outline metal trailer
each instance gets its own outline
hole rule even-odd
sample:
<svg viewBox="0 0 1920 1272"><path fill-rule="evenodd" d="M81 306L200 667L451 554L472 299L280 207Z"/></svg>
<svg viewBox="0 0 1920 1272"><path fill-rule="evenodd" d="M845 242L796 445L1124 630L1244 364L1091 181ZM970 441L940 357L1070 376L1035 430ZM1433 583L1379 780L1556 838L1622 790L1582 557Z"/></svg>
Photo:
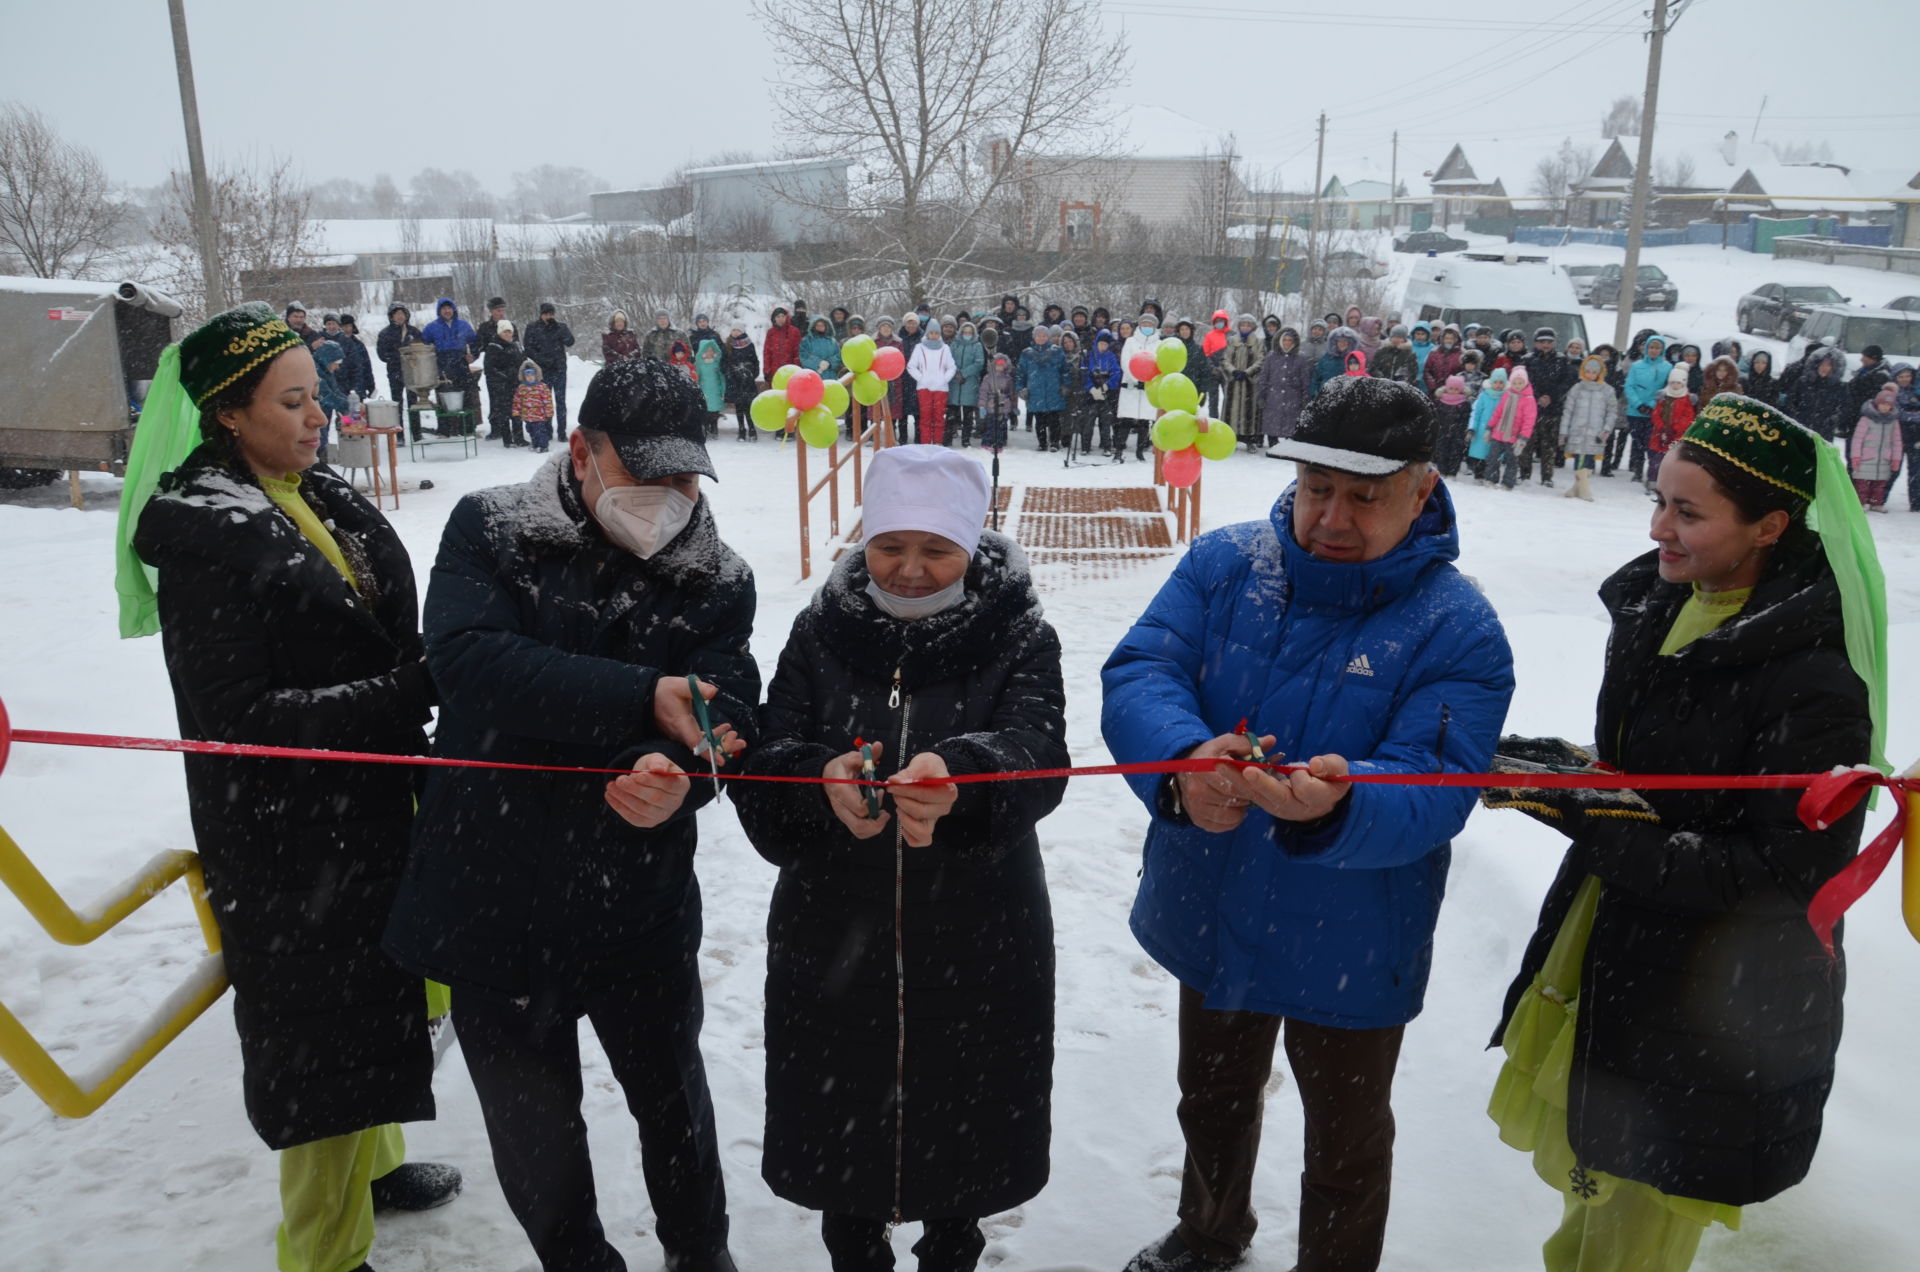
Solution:
<svg viewBox="0 0 1920 1272"><path fill-rule="evenodd" d="M0 276L0 408L0 488L48 484L66 470L75 507L81 506L78 472L95 471L123 475L140 406L183 309L174 299L135 282L110 283Z"/></svg>

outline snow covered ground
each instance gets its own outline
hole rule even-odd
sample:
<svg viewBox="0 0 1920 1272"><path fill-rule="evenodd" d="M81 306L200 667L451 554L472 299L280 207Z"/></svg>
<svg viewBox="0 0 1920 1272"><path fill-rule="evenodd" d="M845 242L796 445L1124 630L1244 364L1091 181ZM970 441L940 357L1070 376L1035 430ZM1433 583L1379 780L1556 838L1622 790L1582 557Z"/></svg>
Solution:
<svg viewBox="0 0 1920 1272"><path fill-rule="evenodd" d="M1174 1114L1175 984L1140 952L1126 929L1145 817L1117 779L1085 779L1041 828L1060 945L1052 1184L1032 1203L989 1222L988 1267L1113 1269L1173 1221L1183 1149ZM145 1267L230 1272L270 1267L277 1206L275 1163L243 1118L229 999L222 1001L92 1119L60 1121L0 1069L0 1244L7 1266L57 1272ZM1523 816L1477 811L1458 841L1426 1011L1409 1029L1397 1090L1400 1153L1385 1267L1401 1272L1532 1269L1560 1206L1523 1156L1499 1144L1483 1108L1500 1056L1483 1048L1562 844ZM1920 954L1901 928L1891 879L1860 904L1848 925L1849 1024L1821 1151L1807 1183L1748 1213L1746 1231L1708 1235L1699 1268L1876 1272L1920 1266L1920 1235L1907 1223L1920 1101L1911 1059L1920 1049L1913 990ZM0 499L0 692L19 727L172 736L176 730L158 640L117 641L110 551L117 481L88 478L89 511L69 510L62 487ZM1593 591L1608 571L1646 547L1647 500L1623 480L1599 481L1592 506L1534 486L1511 494L1456 484L1467 569L1497 604L1517 653L1519 685L1508 729L1589 737L1606 627ZM773 878L725 807L703 814L699 871L706 900L704 1043L719 1112L738 1260L747 1271L827 1268L812 1216L773 1198L760 1181L764 921ZM178 759L158 754L18 746L0 785L0 820L70 899L90 899L164 848L191 845ZM200 951L191 907L177 887L90 948L54 946L11 899L0 899L0 998L73 1070L91 1063L190 971ZM373 1259L382 1272L520 1272L534 1260L500 1196L465 1066L451 1052L438 1077L440 1120L408 1129L414 1156L456 1162L468 1173L465 1195L438 1212L383 1220ZM708 487L724 534L757 570L762 621L755 652L769 674L791 617L813 588L797 579L792 453L773 443L736 444L728 427L714 449L723 480ZM1074 762L1100 763L1098 665L1170 568L1171 558L1114 580L1049 590L1045 603L1064 640ZM604 1220L635 1270L659 1267L630 1119L589 1032L587 1100ZM1263 1222L1248 1268L1278 1272L1292 1265L1300 1152L1299 1105L1283 1068L1273 1085L1255 1197ZM438 455L401 472L435 482L391 514L424 581L446 513L464 491L525 478L539 461L485 444L477 461ZM1872 519L1891 585L1893 704L1920 701L1920 520L1902 512ZM1725 334L1739 289L1708 248L1653 255L1680 279L1687 304L1671 326L1692 337ZM1206 467L1207 525L1264 516L1292 469L1245 454ZM1144 482L1146 466L1064 468L1019 437L1004 462L1007 480L1038 485ZM1920 724L1896 708L1888 749L1898 763L1920 756ZM576 401L592 369L581 364L570 379Z"/></svg>

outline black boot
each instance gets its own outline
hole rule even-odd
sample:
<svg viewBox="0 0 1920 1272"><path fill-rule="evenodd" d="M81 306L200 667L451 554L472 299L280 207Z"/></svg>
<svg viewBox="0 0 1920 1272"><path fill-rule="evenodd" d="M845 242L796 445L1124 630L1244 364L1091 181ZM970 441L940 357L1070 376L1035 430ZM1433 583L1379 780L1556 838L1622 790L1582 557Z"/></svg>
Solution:
<svg viewBox="0 0 1920 1272"><path fill-rule="evenodd" d="M1124 1268L1122 1272L1211 1272L1215 1270L1235 1267L1244 1262L1244 1254L1229 1261L1219 1261L1206 1258L1186 1244L1177 1228L1160 1240L1140 1250Z"/></svg>
<svg viewBox="0 0 1920 1272"><path fill-rule="evenodd" d="M424 1211L449 1203L460 1193L462 1182L461 1173L456 1167L439 1163L409 1162L396 1167L392 1172L371 1181L371 1193L375 1211Z"/></svg>
<svg viewBox="0 0 1920 1272"><path fill-rule="evenodd" d="M509 445L515 447L525 447L530 444L525 431L524 421L515 419L511 426Z"/></svg>

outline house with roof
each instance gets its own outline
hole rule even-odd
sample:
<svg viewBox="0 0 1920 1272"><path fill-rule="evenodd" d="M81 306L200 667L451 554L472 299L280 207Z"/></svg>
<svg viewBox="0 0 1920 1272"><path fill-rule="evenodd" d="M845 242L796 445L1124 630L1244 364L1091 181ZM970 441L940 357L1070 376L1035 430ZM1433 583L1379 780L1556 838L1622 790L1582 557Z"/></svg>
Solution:
<svg viewBox="0 0 1920 1272"><path fill-rule="evenodd" d="M1712 145L1655 141L1649 220L1655 224L1680 224L1708 217L1719 210L1738 215L1750 214L1831 217L1858 222L1890 216L1894 205L1878 200L1862 201L1863 190L1839 164L1783 164L1768 143L1742 142L1736 133L1729 132ZM1613 138L1589 172L1574 184L1569 224L1588 227L1606 226L1623 220L1629 214L1639 138L1627 136Z"/></svg>
<svg viewBox="0 0 1920 1272"><path fill-rule="evenodd" d="M1501 217L1511 215L1510 204L1499 201L1508 199L1508 178L1524 183L1524 174L1517 172L1504 174L1491 163L1483 149L1483 171L1469 158L1462 144L1455 143L1429 179L1433 200L1432 223L1443 228L1461 223L1470 218Z"/></svg>
<svg viewBox="0 0 1920 1272"><path fill-rule="evenodd" d="M718 243L732 239L751 240L756 248L786 247L801 243L836 241L841 236L848 199L848 173L853 161L840 156L717 165L689 170L685 175L690 193L693 235L701 244Z"/></svg>
<svg viewBox="0 0 1920 1272"><path fill-rule="evenodd" d="M1250 197L1231 154L1132 156L1096 159L1070 155L1030 156L1014 161L1018 170L1011 180L1018 192L1019 221L1007 229L1018 241L1037 250L1064 251L1103 250L1139 231L1171 230L1183 233L1197 252L1225 254L1229 222ZM1007 162L995 142L983 158L989 165Z"/></svg>

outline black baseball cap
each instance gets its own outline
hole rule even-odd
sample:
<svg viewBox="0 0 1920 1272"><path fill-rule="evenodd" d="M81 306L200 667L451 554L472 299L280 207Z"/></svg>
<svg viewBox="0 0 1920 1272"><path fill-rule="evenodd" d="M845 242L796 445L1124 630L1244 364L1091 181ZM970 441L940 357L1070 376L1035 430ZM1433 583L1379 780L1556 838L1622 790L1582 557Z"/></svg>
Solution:
<svg viewBox="0 0 1920 1272"><path fill-rule="evenodd" d="M1378 378L1339 376L1328 382L1302 412L1293 435L1277 442L1266 453L1273 458L1295 460L1358 476L1375 477L1390 475L1413 463L1431 460L1438 428L1427 395L1407 384Z"/></svg>
<svg viewBox="0 0 1920 1272"><path fill-rule="evenodd" d="M576 415L579 426L605 433L630 476L647 480L683 473L695 473L718 480L706 447L705 403L701 393L681 370L657 359L643 358L616 362L602 368L591 379Z"/></svg>

